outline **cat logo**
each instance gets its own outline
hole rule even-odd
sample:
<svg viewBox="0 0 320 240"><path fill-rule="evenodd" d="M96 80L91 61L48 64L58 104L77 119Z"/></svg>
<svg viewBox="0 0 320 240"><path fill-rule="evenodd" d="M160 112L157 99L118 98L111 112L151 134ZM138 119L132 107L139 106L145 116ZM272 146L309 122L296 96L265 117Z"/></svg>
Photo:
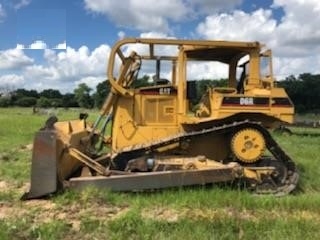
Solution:
<svg viewBox="0 0 320 240"><path fill-rule="evenodd" d="M240 105L254 105L254 102L252 97L241 97L240 100Z"/></svg>
<svg viewBox="0 0 320 240"><path fill-rule="evenodd" d="M160 88L159 90L159 94L162 95L170 95L171 93L171 88Z"/></svg>

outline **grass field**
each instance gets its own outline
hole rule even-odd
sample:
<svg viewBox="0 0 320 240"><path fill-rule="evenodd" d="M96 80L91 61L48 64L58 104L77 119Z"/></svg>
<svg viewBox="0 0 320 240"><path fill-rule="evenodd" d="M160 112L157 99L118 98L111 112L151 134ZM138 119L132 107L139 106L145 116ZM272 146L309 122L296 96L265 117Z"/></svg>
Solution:
<svg viewBox="0 0 320 240"><path fill-rule="evenodd" d="M300 134L310 129L292 129L299 134L290 136L274 135L275 139L297 163L300 173L300 182L298 190L293 194L279 198L271 196L256 196L246 192L224 186L181 188L145 193L115 193L90 189L80 192L69 191L46 200L35 200L23 202L18 199L29 188L30 164L33 135L43 124L47 118L48 114L32 114L32 109L0 109L0 239L125 239L282 239L318 239L320 235L320 134ZM72 119L78 116L79 110L64 111L60 110L55 112L59 119ZM319 130L311 130L311 133L319 133ZM96 113L91 113L93 120Z"/></svg>

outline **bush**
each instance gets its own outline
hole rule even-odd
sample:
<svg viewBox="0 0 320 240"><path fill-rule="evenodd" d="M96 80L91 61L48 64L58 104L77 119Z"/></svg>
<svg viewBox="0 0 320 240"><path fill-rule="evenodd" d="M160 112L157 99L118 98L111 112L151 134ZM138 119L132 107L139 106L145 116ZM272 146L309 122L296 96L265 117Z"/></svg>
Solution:
<svg viewBox="0 0 320 240"><path fill-rule="evenodd" d="M37 106L43 108L48 108L52 107L56 108L57 107L61 107L62 105L62 100L60 99L54 98L52 99L44 97L40 97L37 101Z"/></svg>
<svg viewBox="0 0 320 240"><path fill-rule="evenodd" d="M51 105L51 107L58 108L56 107L61 107L63 105L62 100L63 99L56 98L52 98L54 99L50 99Z"/></svg>
<svg viewBox="0 0 320 240"><path fill-rule="evenodd" d="M68 108L69 107L79 107L79 106L75 98L74 94L66 93L68 94L63 95L62 100L62 107Z"/></svg>
<svg viewBox="0 0 320 240"><path fill-rule="evenodd" d="M39 107L43 108L47 108L52 106L51 105L50 99L49 99L45 97L40 97L37 101L36 105Z"/></svg>
<svg viewBox="0 0 320 240"><path fill-rule="evenodd" d="M16 100L15 105L23 107L28 107L35 106L37 102L37 98L33 97L21 97L23 98L18 98L20 99Z"/></svg>
<svg viewBox="0 0 320 240"><path fill-rule="evenodd" d="M11 105L11 101L10 98L6 97L0 97L0 107L9 107Z"/></svg>

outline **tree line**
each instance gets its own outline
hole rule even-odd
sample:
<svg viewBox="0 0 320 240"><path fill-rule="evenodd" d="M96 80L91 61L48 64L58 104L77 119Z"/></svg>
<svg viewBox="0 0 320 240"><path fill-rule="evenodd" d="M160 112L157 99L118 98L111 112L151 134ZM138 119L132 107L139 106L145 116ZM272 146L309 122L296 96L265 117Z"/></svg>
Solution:
<svg viewBox="0 0 320 240"><path fill-rule="evenodd" d="M36 90L29 90L22 88L11 91L7 91L6 89L0 93L0 107L8 107L12 106L27 107L52 108L63 107L63 108L80 107L89 109L96 107L100 107L108 93L110 88L109 82L105 81L98 84L94 93L91 93L94 91L87 84L83 83L79 84L76 89L74 89L73 93L68 93L62 94L59 90L53 89L46 89L38 93Z"/></svg>
<svg viewBox="0 0 320 240"><path fill-rule="evenodd" d="M46 89L40 92L35 90L19 89L8 91L0 91L0 107L8 107L12 106L29 107L53 108L60 107L68 108L72 107L93 108L100 108L102 105L110 90L110 83L106 80L97 85L95 91L84 83L79 84L75 90L71 93L62 94L59 90L53 89ZM277 82L277 86L285 88L287 92L294 104L297 112L302 113L311 112L316 113L320 113L320 74L303 73L296 77L292 75L287 77L283 80ZM201 97L206 90L208 86L218 87L227 86L227 80L223 79L217 80L205 79L197 82L197 99L194 101L199 101ZM149 76L145 76L138 79L132 84L134 88L151 85L152 83L148 82Z"/></svg>
<svg viewBox="0 0 320 240"><path fill-rule="evenodd" d="M296 77L292 75L277 83L277 85L286 89L286 91L293 102L295 106L296 112L301 113L315 113L320 114L320 74L303 73Z"/></svg>

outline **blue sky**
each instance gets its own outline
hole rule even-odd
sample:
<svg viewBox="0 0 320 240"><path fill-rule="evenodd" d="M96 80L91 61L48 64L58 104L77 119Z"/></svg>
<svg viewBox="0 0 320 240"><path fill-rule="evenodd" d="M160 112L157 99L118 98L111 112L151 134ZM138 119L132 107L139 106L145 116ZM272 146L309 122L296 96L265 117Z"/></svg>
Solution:
<svg viewBox="0 0 320 240"><path fill-rule="evenodd" d="M94 88L96 84L104 79L106 58L113 43L122 37L173 37L178 38L262 41L273 49L275 58L275 73L281 78L289 75L305 72L318 73L320 68L320 31L317 23L320 22L320 4L318 0L266 0L262 1L244 0L142 0L125 0L119 1L107 0L0 0L0 88L7 87L13 88L22 87L39 90L47 88L55 88L65 92L70 91L80 83L84 82Z"/></svg>
<svg viewBox="0 0 320 240"><path fill-rule="evenodd" d="M0 25L0 36L6 36L1 38L0 47L1 50L16 47L16 44L20 44L29 45L38 40L44 41L49 47L53 47L66 40L71 47L78 48L85 44L90 48L94 48L99 45L107 42L112 43L118 39L117 33L124 28L128 33L137 34L137 31L116 25L109 20L107 16L99 14L86 10L84 2L80 0L57 0L53 1L47 0L28 0L29 4L16 10L10 1L0 0L0 4L7 9L7 17L4 23Z"/></svg>

